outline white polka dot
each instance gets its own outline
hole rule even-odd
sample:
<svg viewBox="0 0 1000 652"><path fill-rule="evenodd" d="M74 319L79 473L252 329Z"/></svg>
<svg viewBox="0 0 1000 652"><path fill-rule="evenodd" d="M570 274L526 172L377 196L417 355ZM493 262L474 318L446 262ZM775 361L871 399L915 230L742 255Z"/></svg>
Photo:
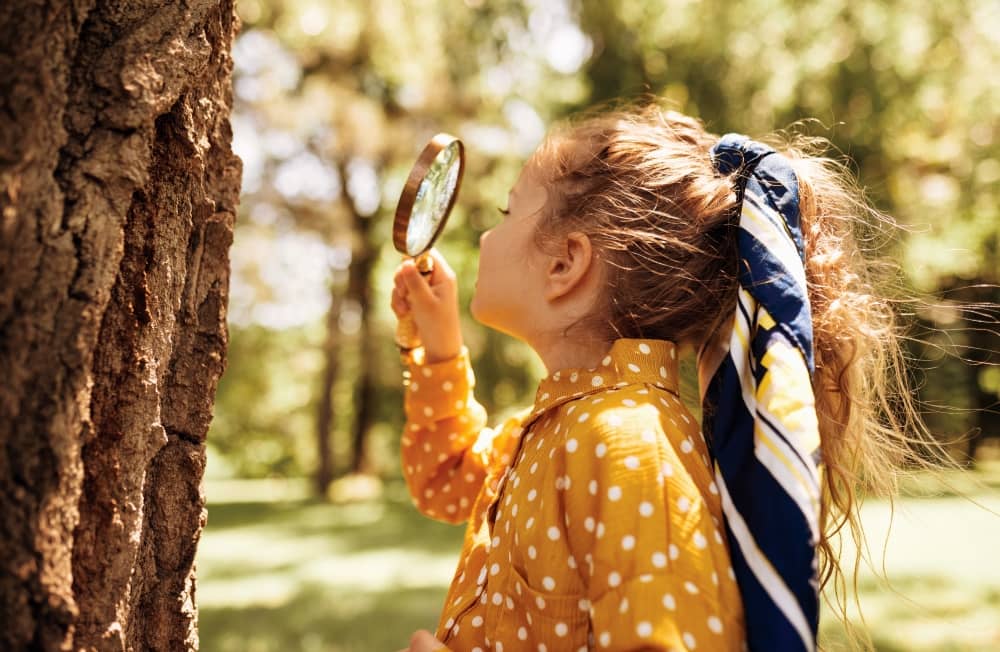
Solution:
<svg viewBox="0 0 1000 652"><path fill-rule="evenodd" d="M734 571L732 567L727 568L727 573L730 579L735 580L735 575Z"/></svg>
<svg viewBox="0 0 1000 652"><path fill-rule="evenodd" d="M714 530L713 535L715 540L717 544L722 544L723 542L722 536L718 530Z"/></svg>
<svg viewBox="0 0 1000 652"><path fill-rule="evenodd" d="M676 609L676 602L672 594L667 593L663 597L662 602L665 608L672 611Z"/></svg>
<svg viewBox="0 0 1000 652"><path fill-rule="evenodd" d="M589 532L594 532L595 523L594 519L589 516L584 519L584 525L585 529Z"/></svg>
<svg viewBox="0 0 1000 652"><path fill-rule="evenodd" d="M651 350L647 343L640 343L638 347L639 351L644 354L649 354Z"/></svg>
<svg viewBox="0 0 1000 652"><path fill-rule="evenodd" d="M604 380L601 376L597 375L592 378L592 385L595 387L601 386L604 382Z"/></svg>
<svg viewBox="0 0 1000 652"><path fill-rule="evenodd" d="M428 417L432 416L433 414L433 410L430 406L426 406L423 411L424 415Z"/></svg>
<svg viewBox="0 0 1000 652"><path fill-rule="evenodd" d="M690 649L696 649L696 641L693 635L688 632L683 632L682 638L686 646Z"/></svg>
<svg viewBox="0 0 1000 652"><path fill-rule="evenodd" d="M634 373L638 373L640 371L640 367L637 365L633 363L628 363L627 368Z"/></svg>
<svg viewBox="0 0 1000 652"><path fill-rule="evenodd" d="M613 501L617 501L621 499L622 495L622 490L618 485L608 488L608 496L609 500Z"/></svg>
<svg viewBox="0 0 1000 652"><path fill-rule="evenodd" d="M633 470L639 468L639 461L638 457L634 456L627 456L623 461L626 468Z"/></svg>
<svg viewBox="0 0 1000 652"><path fill-rule="evenodd" d="M534 474L537 470L538 464L537 462L533 462L531 466L529 468L529 472L530 474ZM538 443L541 444L541 441Z"/></svg>
<svg viewBox="0 0 1000 652"><path fill-rule="evenodd" d="M596 480L591 480L588 485L588 490L591 495L596 495L598 490L598 484Z"/></svg>
<svg viewBox="0 0 1000 652"><path fill-rule="evenodd" d="M661 467L661 474L665 477L669 477L673 476L673 469L671 464L667 462L664 462Z"/></svg>
<svg viewBox="0 0 1000 652"><path fill-rule="evenodd" d="M603 538L605 531L605 526L603 522L598 522L596 530L596 536L599 538Z"/></svg>
<svg viewBox="0 0 1000 652"><path fill-rule="evenodd" d="M602 364L603 366L607 366L611 364L612 360L611 356L609 355L602 360Z"/></svg>
<svg viewBox="0 0 1000 652"><path fill-rule="evenodd" d="M606 420L609 426L615 427L620 426L623 422L622 418L616 414L611 414L606 417Z"/></svg>
<svg viewBox="0 0 1000 652"><path fill-rule="evenodd" d="M537 550L533 545L529 545L527 552L530 559L535 559L537 556Z"/></svg>
<svg viewBox="0 0 1000 652"><path fill-rule="evenodd" d="M677 500L677 508L681 513L685 513L690 510L691 503L690 499L686 496L680 496Z"/></svg>
<svg viewBox="0 0 1000 652"><path fill-rule="evenodd" d="M627 398L622 400L622 404L628 407L634 407L638 404L633 399Z"/></svg>
<svg viewBox="0 0 1000 652"><path fill-rule="evenodd" d="M483 624L483 620L482 616L478 616L473 617L471 621L471 624L475 627L479 627Z"/></svg>
<svg viewBox="0 0 1000 652"><path fill-rule="evenodd" d="M609 647L611 642L611 637L610 632L606 631L600 634L599 638L599 642L602 647Z"/></svg>
<svg viewBox="0 0 1000 652"><path fill-rule="evenodd" d="M530 501L534 501L537 496L537 491L534 489L530 489L527 495L527 499Z"/></svg>
<svg viewBox="0 0 1000 652"><path fill-rule="evenodd" d="M608 585L612 587L616 587L620 585L621 581L621 575L617 572L611 572L608 577Z"/></svg>
<svg viewBox="0 0 1000 652"><path fill-rule="evenodd" d="M534 517L529 517L525 523L525 529L529 529L533 526L534 522Z"/></svg>
<svg viewBox="0 0 1000 652"><path fill-rule="evenodd" d="M619 605L619 613L623 614L627 613L629 608L629 602L627 597L624 597L621 601Z"/></svg>
<svg viewBox="0 0 1000 652"><path fill-rule="evenodd" d="M492 601L494 605L499 605L502 603L503 599L502 595L499 593L494 593L492 596Z"/></svg>
<svg viewBox="0 0 1000 652"><path fill-rule="evenodd" d="M541 596L536 596L536 606L540 609L544 609L546 605L546 603L543 597Z"/></svg>
<svg viewBox="0 0 1000 652"><path fill-rule="evenodd" d="M425 367L422 369L422 373L424 377L429 377L433 374L430 368Z"/></svg>
<svg viewBox="0 0 1000 652"><path fill-rule="evenodd" d="M497 652L503 652L504 647L502 642L498 641L496 641L494 646L496 651Z"/></svg>
<svg viewBox="0 0 1000 652"><path fill-rule="evenodd" d="M572 372L570 376L570 381L572 382L576 382L578 378L578 373L576 372Z"/></svg>
<svg viewBox="0 0 1000 652"><path fill-rule="evenodd" d="M527 638L527 632L526 628L522 626L518 630L517 635L520 640L526 640Z"/></svg>
<svg viewBox="0 0 1000 652"><path fill-rule="evenodd" d="M551 540L558 540L560 536L560 533L558 528L554 526L550 526L547 531L548 538Z"/></svg>
<svg viewBox="0 0 1000 652"><path fill-rule="evenodd" d="M700 549L704 549L707 545L707 541L703 534L700 531L696 531L693 538L693 542L696 548Z"/></svg>
<svg viewBox="0 0 1000 652"><path fill-rule="evenodd" d="M420 385L416 382L411 382L410 389L414 392L418 391Z"/></svg>
<svg viewBox="0 0 1000 652"><path fill-rule="evenodd" d="M713 494L718 494L718 489L716 483L712 481L709 486L709 491Z"/></svg>
<svg viewBox="0 0 1000 652"><path fill-rule="evenodd" d="M643 621L637 624L636 632L639 636L644 638L649 637L652 633L652 626L648 621Z"/></svg>
<svg viewBox="0 0 1000 652"><path fill-rule="evenodd" d="M578 422L583 423L581 422L585 422L588 419L590 415L588 415L590 414L585 412L578 417Z"/></svg>
<svg viewBox="0 0 1000 652"><path fill-rule="evenodd" d="M641 516L647 517L651 516L654 512L654 508L652 504L647 501L642 501L639 506L639 512Z"/></svg>
<svg viewBox="0 0 1000 652"><path fill-rule="evenodd" d="M653 430L649 429L644 429L641 434L641 438L647 443L656 443L656 434Z"/></svg>
<svg viewBox="0 0 1000 652"><path fill-rule="evenodd" d="M560 622L555 625L555 633L560 637L564 637L568 632L568 627L564 622Z"/></svg>
<svg viewBox="0 0 1000 652"><path fill-rule="evenodd" d="M668 551L670 559L675 560L679 557L679 548L674 544L669 544Z"/></svg>
<svg viewBox="0 0 1000 652"><path fill-rule="evenodd" d="M580 611L588 612L590 608L592 603L587 599L581 599L578 603L578 607Z"/></svg>
<svg viewBox="0 0 1000 652"><path fill-rule="evenodd" d="M543 586L546 590L550 591L554 590L556 584L554 579L549 576L545 576L542 581Z"/></svg>
<svg viewBox="0 0 1000 652"><path fill-rule="evenodd" d="M691 453L693 449L693 445L690 439L686 437L681 443L680 449L684 453Z"/></svg>
<svg viewBox="0 0 1000 652"><path fill-rule="evenodd" d="M667 564L667 560L665 555L661 552L655 552L652 556L652 562L655 567L660 568L664 568Z"/></svg>
<svg viewBox="0 0 1000 652"><path fill-rule="evenodd" d="M607 445L603 442L598 444L595 448L595 455L599 458L603 458L607 451Z"/></svg>
<svg viewBox="0 0 1000 652"><path fill-rule="evenodd" d="M576 451L578 447L578 443L576 439L572 438L566 442L566 450L571 453Z"/></svg>
<svg viewBox="0 0 1000 652"><path fill-rule="evenodd" d="M568 556L567 559L567 563L568 567L572 569L576 569L577 567L577 563L574 557L572 556Z"/></svg>
<svg viewBox="0 0 1000 652"><path fill-rule="evenodd" d="M691 594L697 594L699 591L698 587L693 583L689 581L684 582L684 587L687 592Z"/></svg>
<svg viewBox="0 0 1000 652"><path fill-rule="evenodd" d="M500 569L499 564L495 563L491 566L490 570L490 574L492 575L496 575L499 573Z"/></svg>
<svg viewBox="0 0 1000 652"><path fill-rule="evenodd" d="M709 617L707 623L710 630L715 633L721 633L723 629L722 621L717 617L713 615Z"/></svg>
<svg viewBox="0 0 1000 652"><path fill-rule="evenodd" d="M452 390L454 386L452 382L450 381L445 381L442 385L442 389L447 392L448 392Z"/></svg>
<svg viewBox="0 0 1000 652"><path fill-rule="evenodd" d="M447 622L446 620L445 627L449 629L450 629L454 623L455 622L453 618L449 618Z"/></svg>
<svg viewBox="0 0 1000 652"><path fill-rule="evenodd" d="M666 367L661 366L659 369L660 376L665 379L667 378L667 372L665 368Z"/></svg>
<svg viewBox="0 0 1000 652"><path fill-rule="evenodd" d="M622 548L625 550L632 550L635 546L636 541L634 536L630 535L625 535L622 540Z"/></svg>

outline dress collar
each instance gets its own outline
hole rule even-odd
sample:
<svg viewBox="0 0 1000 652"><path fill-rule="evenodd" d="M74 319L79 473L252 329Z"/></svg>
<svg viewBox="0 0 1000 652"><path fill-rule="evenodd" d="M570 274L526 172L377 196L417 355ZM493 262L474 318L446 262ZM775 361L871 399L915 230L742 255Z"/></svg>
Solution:
<svg viewBox="0 0 1000 652"><path fill-rule="evenodd" d="M615 341L599 366L595 368L569 368L556 371L542 379L537 390L533 409L527 420L532 421L542 413L564 402L589 394L615 387L619 387L635 383L649 383L674 393L678 393L678 374L677 345L670 340L622 338Z"/></svg>

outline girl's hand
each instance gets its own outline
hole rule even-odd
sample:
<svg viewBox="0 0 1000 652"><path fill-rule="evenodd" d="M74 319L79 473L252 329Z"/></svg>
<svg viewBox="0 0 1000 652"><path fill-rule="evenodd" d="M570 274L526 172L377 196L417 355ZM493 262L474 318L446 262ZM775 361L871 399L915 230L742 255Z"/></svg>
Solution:
<svg viewBox="0 0 1000 652"><path fill-rule="evenodd" d="M412 259L405 260L398 266L394 276L394 288L392 294L391 306L398 319L411 313L425 353L425 361L430 363L453 358L459 354L463 343L460 327L457 298L457 285L455 273L437 250L432 248L430 254L434 261L434 271L426 278L419 273Z"/></svg>
<svg viewBox="0 0 1000 652"><path fill-rule="evenodd" d="M429 652L446 651L447 647L433 636L431 633L425 630L417 630L411 637L410 644L408 648L398 651L401 652Z"/></svg>

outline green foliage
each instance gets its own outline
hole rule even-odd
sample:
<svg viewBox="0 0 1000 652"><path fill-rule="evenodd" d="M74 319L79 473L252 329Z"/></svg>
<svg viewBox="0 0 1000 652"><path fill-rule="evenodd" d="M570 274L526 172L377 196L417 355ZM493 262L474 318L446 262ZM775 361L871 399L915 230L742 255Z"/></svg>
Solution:
<svg viewBox="0 0 1000 652"><path fill-rule="evenodd" d="M210 438L214 450L228 460L235 474L246 477L262 477L270 475L300 475L309 470L311 462L315 386L319 361L316 332L303 328L276 331L259 326L231 327L227 370L219 384Z"/></svg>

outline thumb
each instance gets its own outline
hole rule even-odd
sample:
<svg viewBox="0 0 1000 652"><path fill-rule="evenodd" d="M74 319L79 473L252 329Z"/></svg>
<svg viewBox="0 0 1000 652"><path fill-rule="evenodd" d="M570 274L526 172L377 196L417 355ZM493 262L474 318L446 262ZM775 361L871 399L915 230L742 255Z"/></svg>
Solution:
<svg viewBox="0 0 1000 652"><path fill-rule="evenodd" d="M403 266L402 273L403 281L408 293L407 297L411 304L416 304L424 306L434 302L435 298L427 282L417 269L415 265L412 261L406 261Z"/></svg>

